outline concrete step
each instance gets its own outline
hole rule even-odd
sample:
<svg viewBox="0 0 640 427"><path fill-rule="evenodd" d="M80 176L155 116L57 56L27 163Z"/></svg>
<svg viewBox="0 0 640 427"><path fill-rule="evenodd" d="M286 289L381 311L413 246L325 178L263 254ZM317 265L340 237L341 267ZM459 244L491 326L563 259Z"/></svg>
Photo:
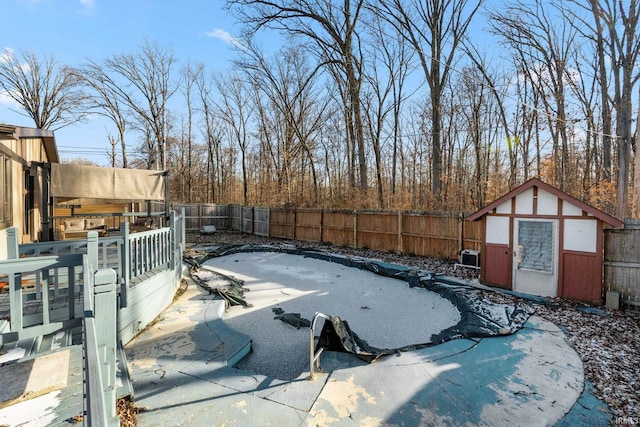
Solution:
<svg viewBox="0 0 640 427"><path fill-rule="evenodd" d="M213 299L207 303L211 305L205 312L205 321L209 328L193 331L199 335L194 337L197 342L208 342L211 349L206 359L208 364L213 364L216 368L228 366L233 367L251 351L251 338L247 335L238 332L227 325L223 319L225 308L225 300Z"/></svg>

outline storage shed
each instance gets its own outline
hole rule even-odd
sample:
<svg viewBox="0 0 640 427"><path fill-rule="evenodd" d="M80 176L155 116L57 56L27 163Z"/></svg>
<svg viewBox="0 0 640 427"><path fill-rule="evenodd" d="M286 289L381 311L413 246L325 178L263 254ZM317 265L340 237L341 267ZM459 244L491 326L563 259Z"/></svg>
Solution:
<svg viewBox="0 0 640 427"><path fill-rule="evenodd" d="M480 276L483 283L524 293L546 296L554 296L597 304L602 304L603 287L603 226L623 227L623 222L535 178L526 182L468 217L468 221L484 221L480 263Z"/></svg>

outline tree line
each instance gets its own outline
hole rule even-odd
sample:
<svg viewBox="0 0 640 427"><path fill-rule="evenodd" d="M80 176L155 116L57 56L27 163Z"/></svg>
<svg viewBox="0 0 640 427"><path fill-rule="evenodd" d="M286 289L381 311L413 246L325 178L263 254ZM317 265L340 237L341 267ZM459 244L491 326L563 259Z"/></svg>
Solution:
<svg viewBox="0 0 640 427"><path fill-rule="evenodd" d="M171 198L177 202L245 203L251 205L472 212L530 178L537 177L620 218L640 214L640 157L637 153L636 135L640 118L638 89L640 36L637 32L640 6L636 0L522 0L500 4L476 0L227 0L226 8L244 29L233 42L236 55L232 67L224 72L213 72L191 57L181 63L170 49L147 40L135 51L60 67L53 57L38 57L34 52L6 52L0 61L0 87L39 128L55 130L84 120L88 115L101 115L112 124L107 155L112 166L169 170L171 178ZM277 52L270 52L259 41L278 33L284 41Z"/></svg>

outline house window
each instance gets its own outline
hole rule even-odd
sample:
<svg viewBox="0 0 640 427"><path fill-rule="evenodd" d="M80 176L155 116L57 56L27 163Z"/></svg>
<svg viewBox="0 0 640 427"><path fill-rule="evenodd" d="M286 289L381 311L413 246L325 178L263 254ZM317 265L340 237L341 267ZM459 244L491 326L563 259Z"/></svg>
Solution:
<svg viewBox="0 0 640 427"><path fill-rule="evenodd" d="M11 159L0 151L0 229L7 228L12 225L12 191L11 168Z"/></svg>

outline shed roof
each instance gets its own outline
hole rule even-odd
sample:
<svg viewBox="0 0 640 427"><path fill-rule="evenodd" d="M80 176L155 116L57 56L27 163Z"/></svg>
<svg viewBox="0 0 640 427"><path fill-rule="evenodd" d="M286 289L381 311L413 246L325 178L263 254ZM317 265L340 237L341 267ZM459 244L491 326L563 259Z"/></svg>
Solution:
<svg viewBox="0 0 640 427"><path fill-rule="evenodd" d="M500 205L506 201L511 199L530 188L535 187L542 189L554 195L560 199L574 205L584 211L592 215L597 219L615 227L620 227L624 225L624 222L586 203L581 201L570 195L548 184L537 178L532 178L504 195L493 202L477 211L466 218L469 221L475 221L494 210Z"/></svg>

